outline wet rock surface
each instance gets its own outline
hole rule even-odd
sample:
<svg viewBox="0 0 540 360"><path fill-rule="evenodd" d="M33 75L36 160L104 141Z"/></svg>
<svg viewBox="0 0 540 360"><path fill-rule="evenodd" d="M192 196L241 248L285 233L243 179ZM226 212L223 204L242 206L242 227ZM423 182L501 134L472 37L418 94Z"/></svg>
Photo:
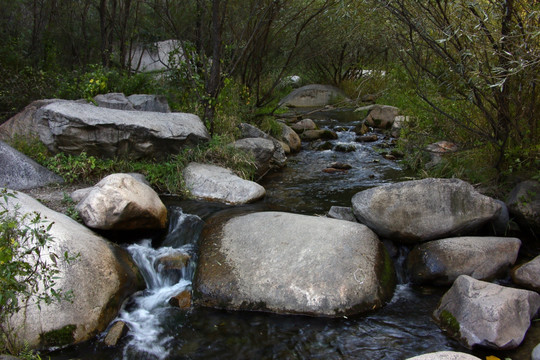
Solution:
<svg viewBox="0 0 540 360"><path fill-rule="evenodd" d="M390 299L395 283L395 275L391 261L378 237L366 227L359 224L340 220L277 212L260 212L240 216L224 221L218 221L205 229L201 240L199 266L196 282L198 297L195 301L200 305L228 309L269 311L279 313L284 313L333 316L360 313L380 307Z"/></svg>

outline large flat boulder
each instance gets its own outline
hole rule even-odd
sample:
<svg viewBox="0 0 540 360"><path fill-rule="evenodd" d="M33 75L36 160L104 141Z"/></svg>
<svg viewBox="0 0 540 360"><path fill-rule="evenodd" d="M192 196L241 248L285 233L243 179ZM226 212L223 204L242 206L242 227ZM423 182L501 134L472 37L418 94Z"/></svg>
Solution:
<svg viewBox="0 0 540 360"><path fill-rule="evenodd" d="M167 209L155 191L150 187L128 174L113 174L104 178L86 193L82 200L77 204L76 208L85 224L92 228L106 230L164 229L167 222Z"/></svg>
<svg viewBox="0 0 540 360"><path fill-rule="evenodd" d="M221 202L235 205L253 202L260 199L265 196L266 192L262 186L252 181L245 180L239 177L229 170L224 168L213 165L196 163L191 163L184 169L183 174L186 186L189 191L191 196L203 200Z"/></svg>
<svg viewBox="0 0 540 360"><path fill-rule="evenodd" d="M443 297L433 315L438 324L466 347L480 346L500 350L512 349L518 347L524 338L533 318L540 307L540 295L533 291L505 287L474 279L463 274L457 278L453 285Z"/></svg>
<svg viewBox="0 0 540 360"><path fill-rule="evenodd" d="M431 241L418 245L409 253L406 266L412 282L421 284L450 285L461 275L467 275L480 280L489 280L505 273L516 261L521 244L520 240L516 238L490 237L458 237Z"/></svg>
<svg viewBox="0 0 540 360"><path fill-rule="evenodd" d="M48 209L37 201L25 194L17 193L15 199L10 199L8 208L12 212L15 206L20 206L20 213L38 212L48 222L54 223L49 232L54 240L49 251L57 253L60 271L57 282L58 287L66 291L73 290L73 301L54 302L48 305L42 302L40 309L33 301L11 319L19 339L28 343L30 347L37 348L66 345L81 342L89 339L105 329L116 316L123 302L128 296L144 287L144 282L130 256L126 250L109 242L67 216ZM63 255L66 251L72 256L79 254L78 258L68 264L64 262Z"/></svg>
<svg viewBox="0 0 540 360"><path fill-rule="evenodd" d="M340 89L330 85L312 84L311 85L307 85L294 90L279 102L279 106L294 107L321 107L335 103L340 100L346 99L345 93Z"/></svg>
<svg viewBox="0 0 540 360"><path fill-rule="evenodd" d="M478 193L470 184L458 179L430 179L402 182L369 189L355 194L352 200L353 211L358 220L369 227L381 237L408 243L418 242L453 236L466 235L479 228L487 222L497 217L502 207L496 200Z"/></svg>
<svg viewBox="0 0 540 360"><path fill-rule="evenodd" d="M336 316L366 312L380 307L392 297L396 279L392 262L383 245L372 231L360 224L334 219L278 212L260 212L235 217L214 219L205 226L200 244L200 256L195 285L198 296L197 301L198 305L235 310L257 310L279 313Z"/></svg>
<svg viewBox="0 0 540 360"><path fill-rule="evenodd" d="M56 102L41 108L36 114L39 119L39 138L53 152L78 153L85 152L91 155L110 158L116 157L134 159L145 158L163 158L171 154L177 154L182 148L207 141L210 137L203 123L198 116L192 114L178 113L166 113L118 110L98 107L91 105L72 102Z"/></svg>
<svg viewBox="0 0 540 360"><path fill-rule="evenodd" d="M55 102L64 101L59 99L43 99L34 101L28 105L20 112L8 120L4 123L0 125L0 139L8 142L13 138L18 137L30 139L35 138L40 138L37 129L38 118L35 116L37 111L41 108Z"/></svg>
<svg viewBox="0 0 540 360"><path fill-rule="evenodd" d="M5 187L16 190L20 190L31 189L55 183L64 183L63 178L55 174L25 155L14 149L2 141L0 141L0 173L0 187Z"/></svg>

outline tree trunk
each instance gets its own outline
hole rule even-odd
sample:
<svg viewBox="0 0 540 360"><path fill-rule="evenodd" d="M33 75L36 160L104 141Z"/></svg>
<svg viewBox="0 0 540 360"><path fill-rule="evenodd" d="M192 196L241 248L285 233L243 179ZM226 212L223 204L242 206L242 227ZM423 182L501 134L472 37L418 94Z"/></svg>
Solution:
<svg viewBox="0 0 540 360"><path fill-rule="evenodd" d="M222 24L222 20L225 14L226 2L223 8L223 14L220 14L221 10L221 0L212 0L212 63L210 75L207 82L206 89L208 99L205 100L205 108L204 117L205 121L208 121L210 134L213 135L214 129L215 106L221 85L221 55L222 39L221 34Z"/></svg>

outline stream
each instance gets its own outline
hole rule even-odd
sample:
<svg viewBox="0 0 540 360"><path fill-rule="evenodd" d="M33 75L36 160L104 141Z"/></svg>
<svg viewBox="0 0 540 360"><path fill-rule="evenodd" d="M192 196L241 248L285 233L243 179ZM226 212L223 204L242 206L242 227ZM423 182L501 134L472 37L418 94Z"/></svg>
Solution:
<svg viewBox="0 0 540 360"><path fill-rule="evenodd" d="M355 151L345 152L312 150L309 143L303 144L302 152L290 156L286 167L279 172L267 175L261 183L267 190L266 199L254 204L236 207L193 201L182 201L174 197L163 197L169 211L169 228L165 238L139 239L127 247L145 278L147 289L132 296L124 305L118 318L128 324L129 332L116 347L106 347L100 341L105 332L95 340L46 354L53 360L76 359L324 359L348 359L399 360L425 353L446 350L470 353L482 358L489 355L516 360L529 359L532 349L540 338L540 322L533 323L522 346L513 352L501 352L466 349L445 335L430 318L446 288L412 286L408 283L401 266L407 252L406 248L393 248L393 253L400 282L390 303L381 309L368 314L338 318L321 318L252 312L226 311L194 307L184 310L170 306L167 300L184 290L190 291L197 261L197 241L205 220L218 213L275 210L314 215L323 215L333 206L350 206L350 200L356 192L375 186L409 179L398 162L385 159L381 154L392 140L377 132L379 139L371 143L356 143L353 128L359 121L352 112L336 112L310 115L320 127L335 130L339 139L331 141L332 145L347 144L355 147ZM180 253L189 256L188 266L179 272L162 272L157 262L160 256ZM322 171L335 161L349 164L353 167L346 172L326 173Z"/></svg>

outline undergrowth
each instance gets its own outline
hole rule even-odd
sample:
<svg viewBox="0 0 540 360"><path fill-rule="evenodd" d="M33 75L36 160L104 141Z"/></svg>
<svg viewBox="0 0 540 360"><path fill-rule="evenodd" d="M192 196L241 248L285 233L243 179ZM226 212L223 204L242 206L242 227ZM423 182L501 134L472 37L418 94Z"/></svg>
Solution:
<svg viewBox="0 0 540 360"><path fill-rule="evenodd" d="M106 176L113 173L126 173L135 172L143 174L154 189L162 193L176 194L182 196L188 196L183 179L182 170L191 162L199 162L213 164L231 169L236 174L245 179L253 179L256 168L253 156L232 146L234 139L231 135L216 135L208 143L185 149L178 154L169 156L165 161L113 159L102 159L84 152L78 155L59 153L54 155L49 153L46 147L37 140L29 141L19 138L15 139L11 145L15 148L33 159L50 170L63 177L67 183L94 183Z"/></svg>

